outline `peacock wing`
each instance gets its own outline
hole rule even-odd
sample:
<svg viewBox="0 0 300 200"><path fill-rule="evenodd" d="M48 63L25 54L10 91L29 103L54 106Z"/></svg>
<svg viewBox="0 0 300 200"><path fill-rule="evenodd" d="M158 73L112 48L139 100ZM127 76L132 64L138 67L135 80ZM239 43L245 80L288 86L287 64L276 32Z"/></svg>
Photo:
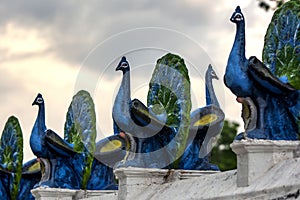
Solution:
<svg viewBox="0 0 300 200"><path fill-rule="evenodd" d="M76 169L78 173L81 178L81 189L85 189L87 183L90 176L93 159L93 155L95 151L96 127L96 117L94 105L93 101L90 95L87 91L81 90L75 95L74 95L66 116L65 128L64 129L65 131L64 136L66 141L74 145L74 149L82 155L83 157L74 160L74 164Z"/></svg>
<svg viewBox="0 0 300 200"><path fill-rule="evenodd" d="M214 105L210 105L200 108L197 109L191 113L191 119L190 128L199 130L205 128L205 127L209 127L221 124L224 120L225 119L225 115L223 111L218 107Z"/></svg>
<svg viewBox="0 0 300 200"><path fill-rule="evenodd" d="M288 84L284 83L273 74L261 61L254 56L251 56L249 60L248 71L250 75L257 85L268 92L278 95L283 95L295 92L297 90Z"/></svg>
<svg viewBox="0 0 300 200"><path fill-rule="evenodd" d="M145 127L151 131L156 133L160 131L163 127L166 129L170 128L168 127L167 127L164 121L162 121L156 116L149 112L149 110L141 101L137 99L133 99L131 102L130 108L130 112L132 120L138 125L142 127Z"/></svg>
<svg viewBox="0 0 300 200"><path fill-rule="evenodd" d="M60 136L50 129L48 129L45 134L45 142L47 146L48 146L50 151L56 155L63 157L68 157L72 155L76 154L76 152L74 149L74 145L67 142L60 137Z"/></svg>
<svg viewBox="0 0 300 200"><path fill-rule="evenodd" d="M112 135L97 142L96 146L96 150L94 155L97 160L104 164L113 168L116 163L124 159L127 154L127 150L128 152L131 146L130 141L119 135Z"/></svg>
<svg viewBox="0 0 300 200"><path fill-rule="evenodd" d="M40 179L41 177L41 170L40 161L39 163L37 159L33 159L29 161L24 164L23 163L22 172L22 176L27 177L34 177Z"/></svg>
<svg viewBox="0 0 300 200"><path fill-rule="evenodd" d="M204 107L196 109L196 110L191 113L191 120L190 127L189 140L188 144L189 144L196 138L200 139L201 142L202 140L201 148L199 153L201 158L202 158L208 154L212 149L216 141L217 137L221 132L223 127L225 116L224 112L217 106L213 105L209 105Z"/></svg>
<svg viewBox="0 0 300 200"><path fill-rule="evenodd" d="M136 124L140 126L144 126L148 125L151 121L151 116L150 116L148 108L139 100L138 99L134 99L131 101L130 108L130 112L132 120L136 123L134 124Z"/></svg>
<svg viewBox="0 0 300 200"><path fill-rule="evenodd" d="M263 52L263 61L270 69L272 73L279 77L287 77L289 83L295 88L299 90L300 88L300 22L300 4L299 0L291 0L282 5L274 14L268 28L265 36L265 40Z"/></svg>
<svg viewBox="0 0 300 200"><path fill-rule="evenodd" d="M11 115L6 123L1 137L0 152L0 158L1 166L4 170L9 171L11 175L9 178L9 187L10 195L11 199L16 199L18 194L19 186L21 178L22 171L23 155L23 137L21 128L19 122L17 118Z"/></svg>
<svg viewBox="0 0 300 200"><path fill-rule="evenodd" d="M176 153L175 157L178 158L181 156L184 151L188 137L190 121L191 100L190 95L190 81L187 69L183 59L176 55L169 53L158 60L156 65L150 82L147 100L148 108L151 108L152 112L159 118L166 118L165 124L169 127L173 127L177 130L176 137L176 147L174 147ZM172 138L166 138L166 140L172 140ZM169 141L165 141L168 143Z"/></svg>

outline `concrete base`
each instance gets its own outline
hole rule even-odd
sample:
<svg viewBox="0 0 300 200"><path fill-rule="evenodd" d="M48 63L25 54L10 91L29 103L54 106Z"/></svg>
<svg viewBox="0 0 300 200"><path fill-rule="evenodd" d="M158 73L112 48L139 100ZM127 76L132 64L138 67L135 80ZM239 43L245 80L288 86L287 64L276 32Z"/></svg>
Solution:
<svg viewBox="0 0 300 200"><path fill-rule="evenodd" d="M165 169L143 168L134 168L131 167L127 168L120 168L115 170L115 174L119 181L119 187L118 198L119 200L132 199L138 199L145 189L151 186L159 186L165 183L176 181L184 179L188 179L201 176L207 174L211 174L219 172L217 171L207 171L185 170L169 170Z"/></svg>
<svg viewBox="0 0 300 200"><path fill-rule="evenodd" d="M279 141L247 139L248 140L235 141L231 144L231 148L237 155L237 187L245 187L251 185L255 180L263 175L272 167L281 161L291 159L295 157L295 152L300 144L299 141Z"/></svg>
<svg viewBox="0 0 300 200"><path fill-rule="evenodd" d="M40 188L32 189L31 192L36 200L58 200L56 199L65 200L72 200L75 195L76 197L76 193L79 191L66 189L52 188L46 188L38 187Z"/></svg>
<svg viewBox="0 0 300 200"><path fill-rule="evenodd" d="M31 192L36 200L58 200L56 199L63 200L72 200L89 199L89 200L102 198L108 200L117 200L117 191L113 190L72 190L68 189L52 188L47 188L41 187L31 190Z"/></svg>

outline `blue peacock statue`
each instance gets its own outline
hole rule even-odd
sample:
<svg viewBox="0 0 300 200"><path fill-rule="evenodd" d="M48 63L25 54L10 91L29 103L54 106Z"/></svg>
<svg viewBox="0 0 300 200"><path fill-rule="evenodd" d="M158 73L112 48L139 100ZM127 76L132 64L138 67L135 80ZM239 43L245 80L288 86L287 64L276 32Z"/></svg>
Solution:
<svg viewBox="0 0 300 200"><path fill-rule="evenodd" d="M236 139L240 139L244 137L261 139L280 140L297 140L298 129L296 119L297 117L290 110L290 108L296 105L299 98L299 92L289 84L276 77L263 63L253 56L247 59L245 55L245 19L238 5L230 20L236 24L236 33L234 43L229 56L227 64L226 71L224 78L225 85L237 96L237 101L243 103L243 108L248 110L250 113L243 115L246 126L245 133L237 136Z"/></svg>
<svg viewBox="0 0 300 200"><path fill-rule="evenodd" d="M115 133L125 132L128 135L132 134L135 139L131 144L137 144L135 157L132 160L126 161L126 166L150 167L169 168L218 170L219 168L209 163L209 152L211 149L211 140L217 136L221 131L223 126L224 114L220 108L213 89L212 79L217 77L211 65L207 68L206 79L207 106L194 111L191 115L191 121L189 120L190 116L190 108L189 79L187 69L183 61L179 56L168 54L158 60L158 61L151 80L148 95L148 108L137 99L131 100L130 93L130 71L129 64L124 56L118 65L117 70L122 70L123 74L122 82L113 107L113 114ZM184 152L178 156L176 150L176 145L186 147ZM187 133L186 144L184 143L185 133Z"/></svg>
<svg viewBox="0 0 300 200"><path fill-rule="evenodd" d="M114 123L114 134L122 134L126 133L127 137L131 138L131 145L134 146L135 152L131 152L130 159L126 160L125 162L119 163L118 167L126 166L145 167L158 167L155 162L151 163L147 163L152 159L146 159L141 157L148 156L145 153L153 151L156 147L155 146L155 142L149 146L149 141L153 141L153 137L164 128L164 124L159 122L158 120L150 116L148 108L141 102L137 99L131 100L130 87L130 67L128 61L123 56L117 67L115 71L122 71L123 75L122 81L114 103L113 108L112 114ZM133 157L132 153L136 154Z"/></svg>
<svg viewBox="0 0 300 200"><path fill-rule="evenodd" d="M41 164L42 168L44 168L40 182L35 186L55 187L78 188L78 180L70 175L71 171L69 171L70 167L60 168L56 167L63 161L58 158L68 158L76 154L74 150L72 145L68 143L51 130L46 128L45 121L45 109L44 100L41 94L38 94L34 101L31 105L37 105L39 108L38 113L30 138L30 145L33 152L37 157ZM59 182L54 179L59 178L66 181Z"/></svg>
<svg viewBox="0 0 300 200"><path fill-rule="evenodd" d="M73 97L66 116L64 140L51 130L46 128L45 121L45 109L44 100L41 94L38 94L33 104L39 106L39 111L30 139L30 144L33 152L37 157L41 164L43 173L40 181L35 187L41 186L45 187L98 190L117 189L117 184L114 177L113 170L114 164L124 158L130 146L127 136L122 137L118 135L111 136L100 141L96 145L95 141L96 137L96 117L93 100L88 92L81 90ZM32 168L30 163L26 168Z"/></svg>
<svg viewBox="0 0 300 200"><path fill-rule="evenodd" d="M119 167L125 166L148 167L162 168L167 167L174 167L169 165L182 155L188 135L188 131L190 107L189 79L187 70L183 60L178 56L172 54L168 54L157 61L157 64L151 79L147 102L147 107L137 99L131 100L130 93L130 71L129 64L124 56L118 65L117 70L122 70L123 74L122 82L114 103L113 112L113 119L115 123L115 133L124 132L133 136L135 142L136 150L132 158L125 161ZM177 88L181 85L180 89Z"/></svg>
<svg viewBox="0 0 300 200"><path fill-rule="evenodd" d="M183 169L192 170L219 170L219 168L213 164L209 163L210 155L213 146L213 142L220 133L221 133L225 116L223 112L220 107L218 100L214 91L212 80L214 79L218 80L218 77L213 69L211 65L209 65L205 75L206 90L206 106L201 108L197 109L191 113L191 121L189 137L188 144L186 149L184 153L180 159L179 168Z"/></svg>

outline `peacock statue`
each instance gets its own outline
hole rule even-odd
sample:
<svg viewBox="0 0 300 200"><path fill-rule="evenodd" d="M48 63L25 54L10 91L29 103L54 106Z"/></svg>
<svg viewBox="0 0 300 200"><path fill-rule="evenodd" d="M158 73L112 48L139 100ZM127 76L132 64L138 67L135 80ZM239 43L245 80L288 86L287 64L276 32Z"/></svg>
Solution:
<svg viewBox="0 0 300 200"><path fill-rule="evenodd" d="M31 105L37 105L39 109L38 110L38 114L33 128L31 133L30 140L30 144L33 154L37 157L41 164L42 168L44 168L41 180L35 187L41 186L48 187L58 187L77 188L78 181L74 179L70 180L70 171L66 170L69 168L60 169L59 167L61 160L57 159L61 157L64 158L68 158L76 154L73 148L73 145L68 143L55 133L51 130L46 128L45 121L45 109L44 100L41 94L38 94L34 101ZM69 177L65 180L70 182L68 183L60 183L54 179L57 177L66 178L67 175Z"/></svg>
<svg viewBox="0 0 300 200"><path fill-rule="evenodd" d="M145 159L141 158L141 156L146 156L144 153L151 151L149 148L145 148L145 144L148 139L152 136L160 131L164 125L159 123L153 118L149 118L149 115L140 115L139 111L143 109L148 113L148 110L144 104L137 99L131 100L130 83L130 66L128 62L124 56L123 56L116 69L116 71L122 71L123 75L122 81L118 92L114 102L112 114L114 123L114 134L125 134L129 137L133 138L130 143L135 146L135 153L134 160L132 154L129 158L133 158L117 165L120 167L124 165L127 166L135 166L144 167L149 166L145 163ZM151 167L156 167L155 164ZM141 107L142 109L138 109Z"/></svg>
<svg viewBox="0 0 300 200"><path fill-rule="evenodd" d="M39 111L32 133L30 140L31 147L41 164L43 171L42 177L40 181L35 187L41 186L46 187L77 189L100 190L108 190L117 189L117 184L113 172L113 166L124 157L129 147L127 137L113 136L104 139L95 144L96 134L96 117L93 100L87 91L82 90L74 95L66 116L66 120L64 130L64 139L60 138L56 133L51 130L46 128L45 121L45 109L44 100L41 94L38 94L33 104L39 106ZM116 149L122 148L121 152ZM110 157L110 163L107 162ZM114 142L111 146L111 141ZM29 166L27 168L33 168Z"/></svg>
<svg viewBox="0 0 300 200"><path fill-rule="evenodd" d="M243 110L247 109L248 113L244 111L243 115L246 126L245 133L237 135L236 139L241 139L245 137L249 138L279 140L297 140L298 129L296 120L297 116L292 113L290 108L294 107L299 101L299 92L287 82L277 76L259 60L254 56L247 59L245 55L245 19L239 5L235 10L230 19L234 23L236 24L236 33L234 43L229 56L225 73L224 78L225 85L237 96L237 101L243 104Z"/></svg>
<svg viewBox="0 0 300 200"><path fill-rule="evenodd" d="M187 74L187 70L183 69L185 66L182 59L177 56L171 54L167 54L162 58L158 60L157 64L152 77L148 94L147 106L137 99L131 100L130 91L130 67L128 61L123 56L116 69L123 71L123 78L113 106L113 118L115 125L115 133L125 133L133 136L136 150L134 156L118 166L120 167L125 166L148 167L162 168L166 167L182 154L184 149L188 133L189 116L184 118L185 114L190 112L190 98L184 98L190 94L185 94L185 91L189 91L189 79L183 76L182 73ZM170 79L166 79L162 74L169 75ZM178 90L178 84L181 84L182 89ZM182 84L188 80L188 84ZM174 93L176 89L178 94ZM178 153L180 150L182 153ZM171 79L172 81L167 81Z"/></svg>
<svg viewBox="0 0 300 200"><path fill-rule="evenodd" d="M190 130L187 148L184 153L180 159L179 168L189 170L219 170L219 168L213 164L209 163L210 155L213 145L212 143L221 132L222 130L225 116L223 112L220 107L219 103L214 90L212 80L214 79L218 80L218 77L213 69L211 65L209 65L206 71L205 76L206 106L201 108L197 109L191 113L191 119Z"/></svg>

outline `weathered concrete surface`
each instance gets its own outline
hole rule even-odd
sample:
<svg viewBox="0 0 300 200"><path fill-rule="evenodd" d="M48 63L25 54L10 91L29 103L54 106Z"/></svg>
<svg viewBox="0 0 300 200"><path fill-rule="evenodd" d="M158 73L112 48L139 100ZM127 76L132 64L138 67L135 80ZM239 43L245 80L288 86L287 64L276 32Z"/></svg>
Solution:
<svg viewBox="0 0 300 200"><path fill-rule="evenodd" d="M290 198L293 199L300 198L299 194L300 190L300 161L299 157L294 159L286 160L279 163L253 182L254 183L247 187L237 187L236 181L237 179L237 174L236 170L220 173L202 176L202 177L168 183L161 185L149 185L149 187L135 196L139 199L152 199L159 200L170 199L174 200L193 199L212 199L216 200L237 199L286 199Z"/></svg>
<svg viewBox="0 0 300 200"><path fill-rule="evenodd" d="M119 200L134 199L139 199L138 194L143 192L146 189L151 186L158 185L162 185L166 183L176 181L198 177L209 174L219 173L219 171L208 171L186 170L171 170L165 169L143 168L137 168L130 167L117 169L115 171L116 178L117 176L119 180L119 185L118 198Z"/></svg>
<svg viewBox="0 0 300 200"><path fill-rule="evenodd" d="M36 199L37 200L76 200L87 199L91 200L98 199L113 200L117 200L117 191L111 190L75 190L56 188L52 188L41 187L31 190L32 193Z"/></svg>

